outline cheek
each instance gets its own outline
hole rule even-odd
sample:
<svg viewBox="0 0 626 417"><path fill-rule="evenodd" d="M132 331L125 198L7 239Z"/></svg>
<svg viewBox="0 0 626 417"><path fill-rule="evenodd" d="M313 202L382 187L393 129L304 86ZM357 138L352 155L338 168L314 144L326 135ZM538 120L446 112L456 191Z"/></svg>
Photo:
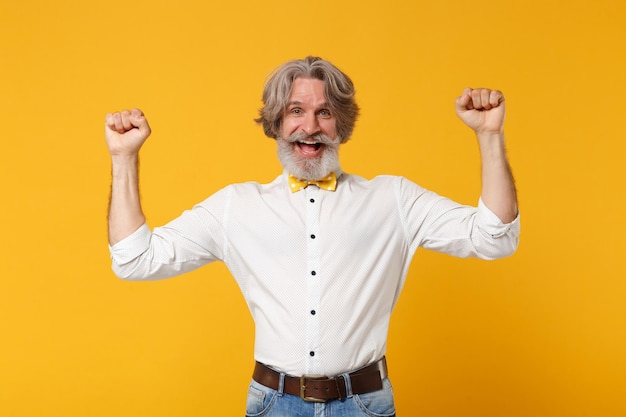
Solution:
<svg viewBox="0 0 626 417"><path fill-rule="evenodd" d="M336 134L336 121L334 120L325 120L324 122L320 123L322 129L327 136L335 138Z"/></svg>
<svg viewBox="0 0 626 417"><path fill-rule="evenodd" d="M298 125L292 119L286 118L288 119L283 119L283 121L281 127L281 131L282 137L286 138L287 137L291 135L296 130L297 130Z"/></svg>

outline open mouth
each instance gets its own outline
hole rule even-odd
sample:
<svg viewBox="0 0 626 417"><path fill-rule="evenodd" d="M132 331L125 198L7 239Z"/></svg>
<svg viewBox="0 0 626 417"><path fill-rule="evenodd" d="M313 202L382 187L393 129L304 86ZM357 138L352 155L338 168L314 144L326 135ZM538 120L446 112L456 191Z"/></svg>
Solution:
<svg viewBox="0 0 626 417"><path fill-rule="evenodd" d="M321 149L323 144L319 142L311 141L297 141L296 146L299 150L302 155L307 156L315 156L319 153Z"/></svg>

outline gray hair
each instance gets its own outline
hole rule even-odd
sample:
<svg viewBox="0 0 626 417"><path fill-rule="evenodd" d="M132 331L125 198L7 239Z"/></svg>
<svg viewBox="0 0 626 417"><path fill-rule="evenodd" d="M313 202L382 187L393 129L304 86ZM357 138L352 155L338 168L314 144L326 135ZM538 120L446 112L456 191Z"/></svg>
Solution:
<svg viewBox="0 0 626 417"><path fill-rule="evenodd" d="M320 58L309 56L302 60L293 60L286 63L277 68L270 77L265 86L262 97L263 105L259 112L260 117L254 121L262 125L266 136L276 139L279 135L283 118L291 92L294 80L298 78L307 78L318 79L324 82L325 93L331 113L335 116L337 134L344 143L349 139L353 131L355 123L359 113L359 108L354 98L355 94L355 88L350 78L331 63Z"/></svg>

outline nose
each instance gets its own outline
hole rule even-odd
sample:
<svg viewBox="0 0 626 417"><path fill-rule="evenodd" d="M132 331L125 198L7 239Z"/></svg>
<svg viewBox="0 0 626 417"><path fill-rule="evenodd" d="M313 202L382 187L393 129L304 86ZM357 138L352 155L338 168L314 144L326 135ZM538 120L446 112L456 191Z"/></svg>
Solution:
<svg viewBox="0 0 626 417"><path fill-rule="evenodd" d="M302 122L301 126L301 130L309 136L312 136L316 134L320 133L320 128L317 116L314 112L308 112L305 116Z"/></svg>

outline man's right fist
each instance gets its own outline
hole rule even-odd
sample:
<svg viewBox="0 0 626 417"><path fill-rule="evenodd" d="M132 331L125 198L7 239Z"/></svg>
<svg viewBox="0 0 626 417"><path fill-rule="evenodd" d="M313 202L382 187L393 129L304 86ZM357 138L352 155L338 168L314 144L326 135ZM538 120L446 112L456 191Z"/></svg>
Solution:
<svg viewBox="0 0 626 417"><path fill-rule="evenodd" d="M107 114L105 120L105 137L109 151L112 156L127 156L137 154L145 141L149 137L151 130L146 118L141 110L135 108L131 110L125 110L118 112Z"/></svg>

